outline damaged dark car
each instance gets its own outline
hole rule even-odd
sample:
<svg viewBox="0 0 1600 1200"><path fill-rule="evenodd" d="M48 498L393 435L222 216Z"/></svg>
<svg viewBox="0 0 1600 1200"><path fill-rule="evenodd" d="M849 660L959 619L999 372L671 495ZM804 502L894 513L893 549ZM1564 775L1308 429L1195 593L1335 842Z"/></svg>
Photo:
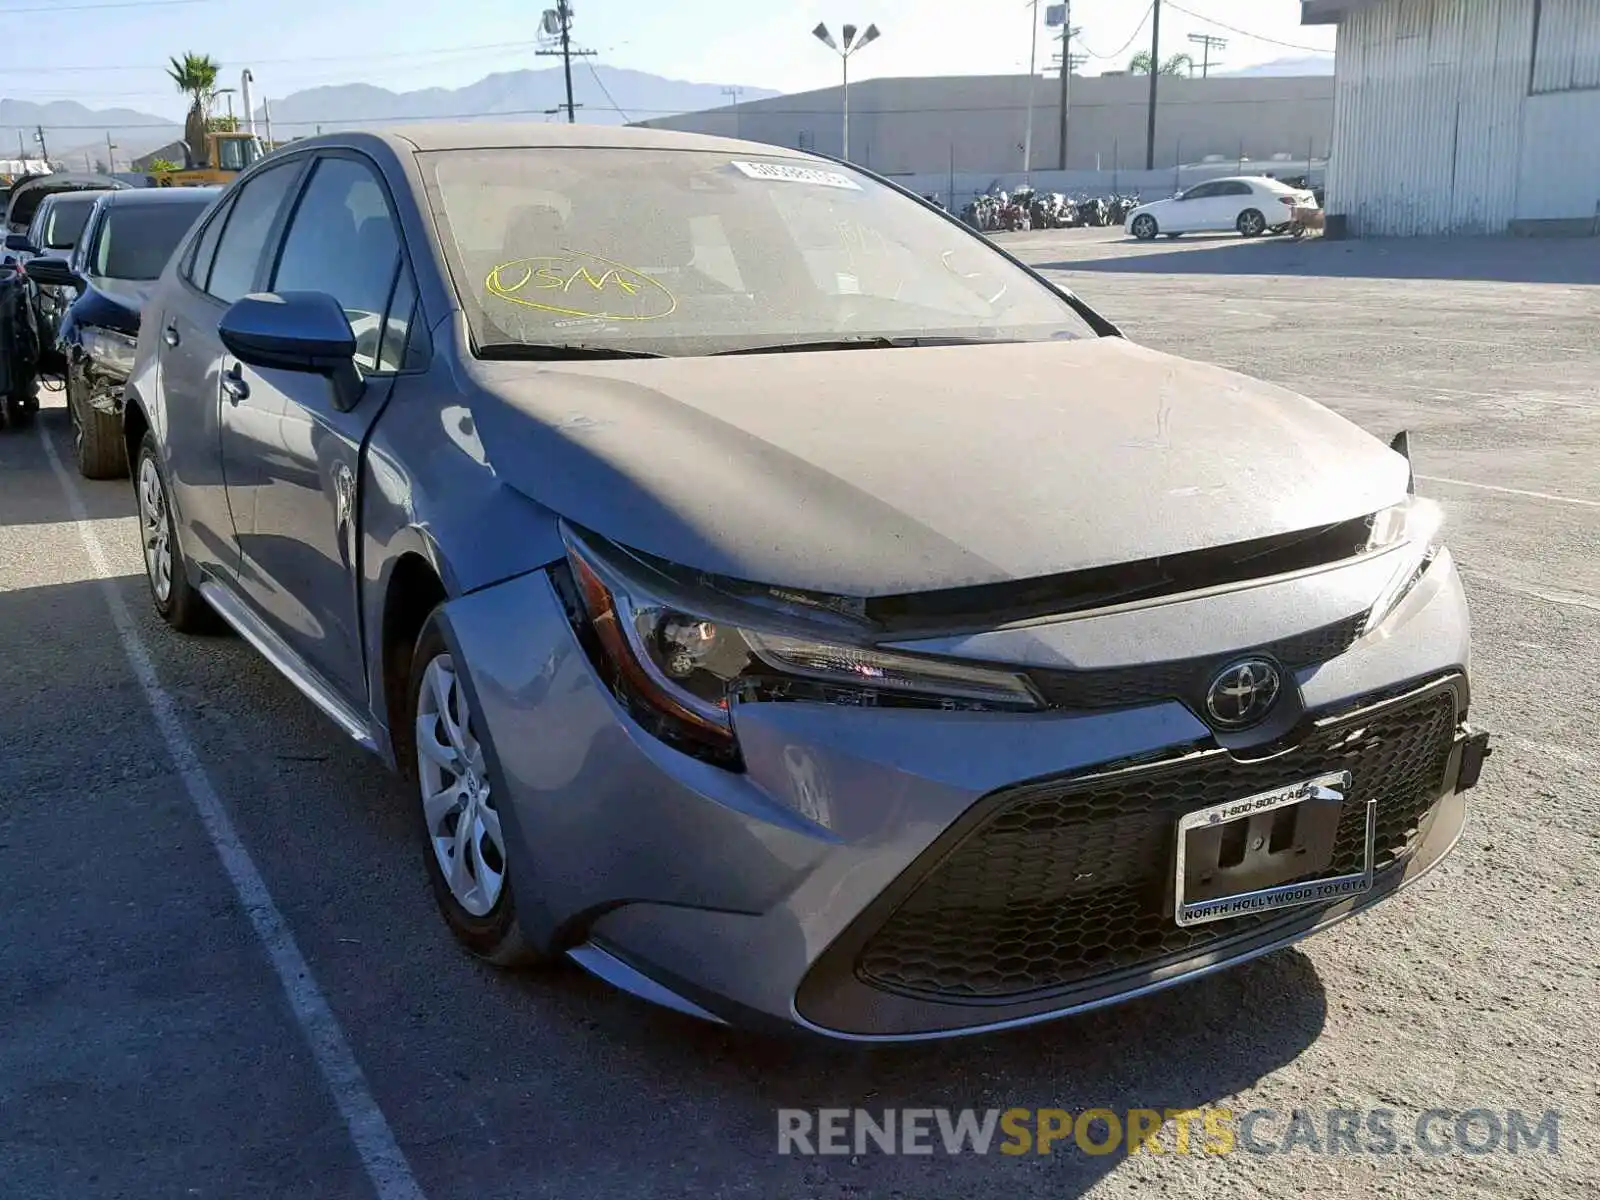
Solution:
<svg viewBox="0 0 1600 1200"><path fill-rule="evenodd" d="M76 296L61 321L57 345L63 363L66 397L73 428L79 472L91 479L118 478L128 473L122 434L122 390L132 369L143 307L172 253L222 189L206 188L130 190L105 194L96 201L70 259L35 259L26 268L35 281L73 288Z"/></svg>

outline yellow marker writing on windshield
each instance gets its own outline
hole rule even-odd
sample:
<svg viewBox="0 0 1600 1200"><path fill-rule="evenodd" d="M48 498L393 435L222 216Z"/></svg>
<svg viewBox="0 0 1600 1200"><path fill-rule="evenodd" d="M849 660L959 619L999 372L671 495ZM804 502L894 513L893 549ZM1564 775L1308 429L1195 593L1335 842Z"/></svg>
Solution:
<svg viewBox="0 0 1600 1200"><path fill-rule="evenodd" d="M594 253L564 248L561 254L533 256L506 262L492 268L484 283L489 295L507 302L557 314L618 320L653 320L669 315L676 309L677 299L661 282L634 269ZM546 293L535 299L527 293Z"/></svg>

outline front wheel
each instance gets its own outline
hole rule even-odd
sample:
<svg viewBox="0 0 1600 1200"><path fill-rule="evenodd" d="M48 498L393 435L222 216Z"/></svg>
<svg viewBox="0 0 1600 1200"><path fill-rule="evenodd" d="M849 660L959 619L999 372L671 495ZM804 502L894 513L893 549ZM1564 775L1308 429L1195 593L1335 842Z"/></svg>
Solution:
<svg viewBox="0 0 1600 1200"><path fill-rule="evenodd" d="M120 422L116 416L95 408L79 395L72 382L73 374L69 369L66 386L67 405L73 429L77 464L82 476L91 480L107 480L125 477L128 470Z"/></svg>
<svg viewBox="0 0 1600 1200"><path fill-rule="evenodd" d="M481 726L435 616L430 617L418 639L412 661L410 737L426 868L438 908L455 938L478 958L506 967L537 965L549 959L526 938L519 923L501 817L504 800L490 784Z"/></svg>
<svg viewBox="0 0 1600 1200"><path fill-rule="evenodd" d="M1236 225L1238 232L1246 238L1252 238L1260 236L1266 230L1266 221L1264 216L1259 210L1247 209L1239 215Z"/></svg>
<svg viewBox="0 0 1600 1200"><path fill-rule="evenodd" d="M1159 231L1158 225L1154 217L1147 214L1142 214L1134 219L1131 226L1131 232L1136 239L1143 241L1149 241L1154 239Z"/></svg>

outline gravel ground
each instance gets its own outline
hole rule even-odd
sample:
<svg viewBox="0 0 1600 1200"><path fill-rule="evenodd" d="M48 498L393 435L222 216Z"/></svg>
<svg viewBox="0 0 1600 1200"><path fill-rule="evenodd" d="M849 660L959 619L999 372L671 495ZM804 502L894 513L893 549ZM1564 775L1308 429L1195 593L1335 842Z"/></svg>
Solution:
<svg viewBox="0 0 1600 1200"><path fill-rule="evenodd" d="M1574 1197L1600 1194L1600 1157L1589 1134L1600 1114L1599 756L1590 668L1600 657L1600 244L1493 241L1403 245L1192 238L1138 247L1105 230L1003 235L1009 248L1067 281L1142 342L1295 386L1382 435L1413 429L1423 490L1444 502L1476 616L1476 719L1498 737L1461 849L1406 896L1291 951L1118 1009L1009 1036L857 1053L725 1032L644 1007L572 971L508 979L455 953L431 909L401 793L237 639L170 636L147 610L126 484L75 484L75 512L36 435L0 434L0 789L0 1195L23 1197L370 1197L375 1190L260 940L192 807L110 621L107 595L126 606L181 728L282 915L423 1195L438 1200L496 1197L1151 1197ZM1561 1110L1560 1153L1109 1155L787 1158L776 1154L776 1108L1187 1108L1274 1109L1258 1136L1281 1141L1291 1109L1305 1109L1325 1134L1327 1108L1393 1108L1402 1142L1426 1109ZM64 413L45 412L42 433L67 456ZM103 565L86 552L83 532L105 548Z"/></svg>

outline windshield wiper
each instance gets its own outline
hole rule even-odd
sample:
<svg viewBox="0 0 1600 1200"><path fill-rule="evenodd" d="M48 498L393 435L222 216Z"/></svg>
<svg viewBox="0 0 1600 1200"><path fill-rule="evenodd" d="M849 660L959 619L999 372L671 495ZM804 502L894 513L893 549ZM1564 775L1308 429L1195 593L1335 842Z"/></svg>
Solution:
<svg viewBox="0 0 1600 1200"><path fill-rule="evenodd" d="M1010 339L956 336L860 336L842 338L767 344L717 352L715 356L747 355L777 353L840 350L920 347L977 344L999 344Z"/></svg>
<svg viewBox="0 0 1600 1200"><path fill-rule="evenodd" d="M478 345L476 352L479 359L515 361L551 361L593 359L638 359L663 358L668 356L656 352L578 343L535 343L508 341Z"/></svg>

